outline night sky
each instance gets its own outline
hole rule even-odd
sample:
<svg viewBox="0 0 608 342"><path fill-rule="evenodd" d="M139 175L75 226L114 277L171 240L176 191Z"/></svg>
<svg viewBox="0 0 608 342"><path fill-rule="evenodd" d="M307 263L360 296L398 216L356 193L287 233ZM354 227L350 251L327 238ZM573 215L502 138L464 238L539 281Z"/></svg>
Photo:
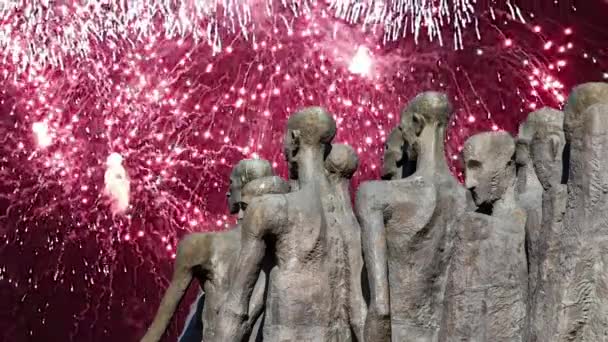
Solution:
<svg viewBox="0 0 608 342"><path fill-rule="evenodd" d="M481 40L473 27L463 28L463 49L454 51L454 30L446 28L442 46L421 37L416 45L411 34L383 44L381 30L363 32L360 25L346 23L327 15L326 5L316 5L307 16L295 16L277 5L270 15L255 7L251 14L256 38L246 40L239 33L221 32L222 45L214 56L212 46L189 36L169 37L153 30L140 41L124 39L136 34L87 36L88 49L54 41L53 37L91 19L71 7L47 27L42 40L28 24L27 7L0 12L0 176L0 333L1 341L138 341L151 321L170 278L176 243L187 232L221 230L235 222L227 213L225 198L230 168L242 158L260 157L271 160L278 174L285 177L287 172L281 150L286 118L297 109L309 105L324 105L334 114L339 127L335 141L348 143L358 151L361 161L353 186L367 179L378 179L384 138L397 123L400 109L416 94L429 89L448 92L456 110L449 124L447 155L455 175L459 176L459 151L465 139L476 132L495 129L515 132L520 121L532 110L546 106L561 108L571 88L578 83L608 80L608 0L563 1L518 1L525 24L512 19L504 6L495 5L495 18L480 5L476 13ZM164 340L175 341L197 289L192 286ZM26 58L42 56L44 51L62 56L62 65L50 65ZM31 38L46 49L27 50ZM115 181L115 175L126 175L127 180Z"/></svg>

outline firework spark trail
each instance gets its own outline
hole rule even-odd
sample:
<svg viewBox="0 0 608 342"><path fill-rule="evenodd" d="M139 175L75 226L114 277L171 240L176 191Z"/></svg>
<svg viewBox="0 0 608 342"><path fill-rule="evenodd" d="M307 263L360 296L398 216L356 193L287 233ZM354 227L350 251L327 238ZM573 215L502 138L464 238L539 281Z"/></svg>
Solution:
<svg viewBox="0 0 608 342"><path fill-rule="evenodd" d="M335 21L325 7L310 8L309 15L272 20L266 27L259 24L255 41L247 41L225 34L221 51L192 37L167 37L163 27L150 27L157 31L129 41L116 39L114 48L97 45L86 54L65 59L61 67L34 65L23 69L18 59L3 66L0 99L0 129L4 142L0 147L0 173L4 178L0 193L0 213L4 246L0 246L1 260L16 256L27 261L6 262L0 269L0 281L8 282L22 304L12 313L27 317L27 308L43 322L28 337L44 334L46 324L58 324L53 315L61 301L80 295L87 300L72 305L75 317L65 329L75 338L89 340L123 333L136 339L147 323L168 280L166 266L179 236L188 231L220 229L233 221L225 216L224 194L228 170L238 159L258 155L271 160L281 174L286 174L279 144L286 116L300 106L322 104L337 116L338 140L353 145L362 159L358 180L375 176L383 140L395 123L402 105L419 91L434 88L451 93L459 109L451 123L448 153L454 160L464 139L476 130L491 128L512 130L525 111L545 104L558 106L563 98L559 69L568 67L564 56L575 47L569 46L571 31L545 40L534 26L524 25L510 39L497 10L497 21L479 20L486 40L460 52L404 42L390 48L382 45L382 33L375 34ZM118 183L119 194L129 186L128 205L122 214L112 208L112 197L105 193L108 157L122 178ZM7 330L6 339L19 340L19 332ZM464 41L475 41L476 32L464 33ZM119 325L111 315L114 309L122 313ZM86 330L82 322L100 322ZM135 275L142 288L132 288ZM23 38L15 32L16 42ZM43 255L45 263L36 262Z"/></svg>
<svg viewBox="0 0 608 342"><path fill-rule="evenodd" d="M221 38L226 33L239 34L255 42L259 21L278 18L277 13L284 12L288 15L303 16L309 15L320 3L314 0L290 0L277 3L272 0L195 0L191 1L169 0L136 0L88 1L84 4L44 1L9 0L0 2L0 48L12 51L4 56L4 60L18 65L21 72L28 66L50 66L63 68L68 59L88 57L96 52L98 46L103 45L114 51L126 42L132 46L161 32L167 38L192 38L195 42L204 41L212 46L214 54L221 51L223 42ZM417 43L424 32L429 41L436 40L443 45L445 33L454 35L453 45L457 49L464 49L463 31L472 25L476 27L479 36L476 1L468 0L329 0L326 5L334 17L358 24L362 23L364 28L383 31L383 42L392 42L411 34ZM498 9L509 9L512 17L524 20L518 8L507 1Z"/></svg>

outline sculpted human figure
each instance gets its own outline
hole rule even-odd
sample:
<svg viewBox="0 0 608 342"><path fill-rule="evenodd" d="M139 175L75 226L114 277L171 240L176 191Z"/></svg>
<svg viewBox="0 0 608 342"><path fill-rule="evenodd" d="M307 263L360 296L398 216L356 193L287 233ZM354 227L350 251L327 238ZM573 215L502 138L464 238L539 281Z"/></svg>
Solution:
<svg viewBox="0 0 608 342"><path fill-rule="evenodd" d="M387 341L437 341L443 306L446 271L450 249L450 228L453 220L465 210L466 202L465 190L450 173L445 156L444 145L446 123L451 111L451 105L446 95L435 92L425 92L415 97L402 112L399 128L406 144L408 157L416 161L416 171L407 178L388 181L372 181L361 184L357 194L356 209L362 228L363 249L370 290L370 301L365 326L365 341Z"/></svg>
<svg viewBox="0 0 608 342"><path fill-rule="evenodd" d="M538 115L544 111L543 110L530 113L525 121L520 124L518 136L516 142L516 172L517 176L516 185L516 191L517 201L526 212L527 216L526 227L526 249L528 257L528 305L531 306L536 293L539 261L541 233L542 209L541 205L542 199L543 189L535 172L532 160L530 154L531 141L539 124Z"/></svg>
<svg viewBox="0 0 608 342"><path fill-rule="evenodd" d="M558 318L559 340L578 341L600 341L605 338L608 324L608 294L606 273L608 275L606 236L608 236L608 108L608 83L589 83L574 87L565 108L564 130L570 151L569 157L568 194L561 248L564 282L562 309Z"/></svg>
<svg viewBox="0 0 608 342"><path fill-rule="evenodd" d="M563 127L564 113L547 107L529 115L529 120L533 120L535 124L535 131L530 144L530 154L536 174L543 188L542 201L542 221L538 237L532 249L528 245L529 275L533 267L536 271L536 286L528 286L532 293L528 295L530 303L529 316L529 332L528 341L532 342L549 341L557 341L557 322L558 310L561 304L560 290L564 275L560 269L561 236L563 229L563 219L566 203L566 187L562 183L563 173L563 162L562 158L565 141ZM536 255L535 259L531 260L530 254Z"/></svg>
<svg viewBox="0 0 608 342"><path fill-rule="evenodd" d="M477 212L468 212L461 216L456 227L453 255L450 262L446 299L445 313L440 341L485 341L508 342L524 341L526 314L527 271L525 249L525 229L526 213L516 202L515 187L516 179L514 158L515 148L515 141L507 132L487 132L472 136L465 142L463 153L465 168L465 183L478 207Z"/></svg>
<svg viewBox="0 0 608 342"><path fill-rule="evenodd" d="M231 268L238 253L240 242L240 228L238 224L234 229L224 232L193 233L185 236L178 245L174 267L173 277L169 286L165 293L153 322L142 340L146 342L159 341L166 329L178 305L194 277L198 280L204 293L204 302L202 310L202 317L203 325L202 338L206 341L211 340L214 336L218 318L219 307L223 302L227 293L231 278ZM233 170L230 177L230 189L227 195L230 213L236 214L244 210L241 199L241 190L242 186L258 178L272 176L272 170L269 163L265 160L241 160ZM246 330L249 334L251 326L260 315L263 308L263 302L265 275L261 274L256 284L255 298L252 302L251 311L256 313L248 320ZM283 193L288 191L288 184L284 182L276 187L264 189L268 193Z"/></svg>
<svg viewBox="0 0 608 342"><path fill-rule="evenodd" d="M325 167L328 172L328 178L331 189L334 193L333 209L328 210L328 224L338 229L334 232L339 234L330 253L335 253L334 259L341 261L337 263L337 272L344 273L341 277L348 279L348 285L342 288L342 296L346 298L338 301L348 301L349 308L348 313L352 328L358 340L363 341L363 330L366 311L366 305L362 290L367 286L366 275L364 274L361 244L361 229L354 213L350 195L350 180L358 166L358 157L355 151L349 145L339 144L333 144L331 150L325 161Z"/></svg>
<svg viewBox="0 0 608 342"><path fill-rule="evenodd" d="M288 194L263 196L255 200L249 205L243 221L242 243L235 280L222 311L218 341L239 341L242 333L242 325L249 317L248 308L251 294L259 273L261 260L267 252L272 256L276 263L269 275L263 331L264 339L270 341L351 341L351 328L347 317L342 316L347 303L337 303L333 301L341 286L345 286L344 281L336 278L330 252L332 236L327 221L327 211L330 206L327 195L331 193L324 167L324 159L336 131L336 124L330 114L320 107L309 107L295 113L288 120L285 141L285 154L289 163L297 173L299 190Z"/></svg>

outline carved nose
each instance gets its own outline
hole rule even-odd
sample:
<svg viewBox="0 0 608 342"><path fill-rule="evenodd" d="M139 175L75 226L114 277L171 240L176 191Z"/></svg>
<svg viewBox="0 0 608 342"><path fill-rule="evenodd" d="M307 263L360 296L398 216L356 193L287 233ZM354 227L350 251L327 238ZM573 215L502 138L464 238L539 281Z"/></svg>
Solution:
<svg viewBox="0 0 608 342"><path fill-rule="evenodd" d="M473 191L478 184L478 183L474 178L470 177L466 177L465 180L465 184L466 188L472 191Z"/></svg>

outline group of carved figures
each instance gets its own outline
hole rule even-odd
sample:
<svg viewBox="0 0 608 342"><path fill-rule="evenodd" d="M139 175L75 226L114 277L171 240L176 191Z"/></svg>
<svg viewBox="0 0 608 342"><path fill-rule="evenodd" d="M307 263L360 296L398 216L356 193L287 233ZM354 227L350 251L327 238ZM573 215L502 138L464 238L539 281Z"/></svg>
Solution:
<svg viewBox="0 0 608 342"><path fill-rule="evenodd" d="M358 156L349 145L331 144L337 126L331 115L322 108L310 107L297 112L288 119L284 153L290 168L290 181L276 177L266 160L242 160L231 173L228 197L230 213L240 215L237 226L226 232L190 234L179 243L173 277L152 324L142 341L159 341L193 277L198 279L203 290L198 299L203 311L194 318L200 329L198 340L208 341L380 341L417 342L452 341L499 342L608 341L608 83L587 83L574 88L563 111L546 108L531 113L521 125L517 139L505 132L484 132L467 139L462 152L465 180L464 186L450 173L444 150L446 124L453 108L445 94L426 91L410 101L402 112L400 123L387 138L381 180L364 182L358 189L353 209L349 191L350 178L358 167Z"/></svg>

